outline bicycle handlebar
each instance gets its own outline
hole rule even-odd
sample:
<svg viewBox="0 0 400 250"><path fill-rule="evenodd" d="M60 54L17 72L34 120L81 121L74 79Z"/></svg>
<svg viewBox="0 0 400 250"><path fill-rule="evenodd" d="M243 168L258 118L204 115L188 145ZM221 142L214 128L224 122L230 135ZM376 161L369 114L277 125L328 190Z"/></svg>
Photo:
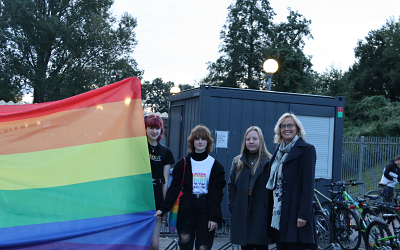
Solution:
<svg viewBox="0 0 400 250"><path fill-rule="evenodd" d="M339 181L337 182L328 184L324 184L324 186L332 186L330 187L337 186L344 186L342 187L349 186L361 185L364 183L357 183L354 181L351 182L347 181Z"/></svg>

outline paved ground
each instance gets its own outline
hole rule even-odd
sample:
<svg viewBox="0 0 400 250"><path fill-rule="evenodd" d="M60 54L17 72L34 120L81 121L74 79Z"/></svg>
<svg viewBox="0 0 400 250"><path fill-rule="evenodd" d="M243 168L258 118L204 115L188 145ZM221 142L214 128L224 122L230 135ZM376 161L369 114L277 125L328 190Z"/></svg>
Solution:
<svg viewBox="0 0 400 250"><path fill-rule="evenodd" d="M212 249L213 250L233 250L240 249L240 247L233 247L230 243L229 236L218 236L214 238L214 243ZM164 250L168 248L170 250L178 250L179 248L176 243L177 243L177 237L175 236L161 236L160 239L160 250ZM360 247L359 250L365 250L364 243L362 242ZM275 245L270 245L269 249L273 249Z"/></svg>
<svg viewBox="0 0 400 250"><path fill-rule="evenodd" d="M221 250L226 249L232 249L231 245L229 241L229 237L225 236L218 236L220 237L215 237L214 242L212 249L212 250L216 250L221 249ZM160 250L168 249L173 250L178 249L180 248L174 248L177 238L178 237L168 236L161 236L160 239Z"/></svg>

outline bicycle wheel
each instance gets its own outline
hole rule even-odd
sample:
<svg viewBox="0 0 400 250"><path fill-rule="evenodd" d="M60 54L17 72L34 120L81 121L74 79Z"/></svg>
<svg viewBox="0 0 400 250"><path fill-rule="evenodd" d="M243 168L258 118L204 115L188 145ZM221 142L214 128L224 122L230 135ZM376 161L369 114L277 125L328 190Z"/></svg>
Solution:
<svg viewBox="0 0 400 250"><path fill-rule="evenodd" d="M373 221L368 227L366 231L365 242L365 246L367 250L370 249L381 249L384 247L391 247L393 243L393 238L387 225L381 223L376 221Z"/></svg>
<svg viewBox="0 0 400 250"><path fill-rule="evenodd" d="M393 215L389 218L383 220L385 220L390 231L392 235L394 235L395 229L399 229L400 227L400 216L394 211L390 209L384 208L377 208L379 209L375 209L375 211L379 217L383 219L383 214L389 214Z"/></svg>
<svg viewBox="0 0 400 250"><path fill-rule="evenodd" d="M327 247L332 241L332 236L333 232L329 219L323 212L319 211L315 211L314 214L315 218L315 222L317 237L317 241L318 249L323 249Z"/></svg>
<svg viewBox="0 0 400 250"><path fill-rule="evenodd" d="M371 190L367 192L366 195L378 195L378 197L377 201L385 202L385 198L382 192L377 190Z"/></svg>
<svg viewBox="0 0 400 250"><path fill-rule="evenodd" d="M335 238L341 247L342 249L351 250L356 250L360 245L362 236L357 215L349 209L345 207L339 207L335 210L334 219L331 224L333 228L335 234Z"/></svg>
<svg viewBox="0 0 400 250"><path fill-rule="evenodd" d="M370 208L368 207L364 207L363 210L362 216L366 226L365 228L366 230L366 228L372 221L372 219L370 217L371 215L376 216L378 216L376 212Z"/></svg>
<svg viewBox="0 0 400 250"><path fill-rule="evenodd" d="M328 218L330 218L332 208L332 204L328 201L326 201L321 204L321 205L324 210L326 215L327 215Z"/></svg>

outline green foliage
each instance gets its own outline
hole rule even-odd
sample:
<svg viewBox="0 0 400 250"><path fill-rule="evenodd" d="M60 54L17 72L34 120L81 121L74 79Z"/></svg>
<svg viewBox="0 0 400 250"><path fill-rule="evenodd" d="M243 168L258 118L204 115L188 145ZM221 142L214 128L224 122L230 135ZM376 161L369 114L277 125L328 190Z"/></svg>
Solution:
<svg viewBox="0 0 400 250"><path fill-rule="evenodd" d="M5 63L0 62L0 100L3 100L7 102L11 101L16 102L17 102L22 100L23 92L21 91L23 87L21 83L13 75L12 71L9 69Z"/></svg>
<svg viewBox="0 0 400 250"><path fill-rule="evenodd" d="M391 18L386 23L382 28L370 31L366 37L365 41L359 40L355 52L355 56L358 61L345 73L346 77L344 83L348 85L347 89L345 88L346 103L344 133L345 136L365 136L396 137L400 136L400 64L400 23Z"/></svg>
<svg viewBox="0 0 400 250"><path fill-rule="evenodd" d="M349 72L343 72L340 68L336 68L332 65L329 69L326 70L320 74L316 74L314 80L314 89L313 93L316 94L330 96L342 96L351 97L353 89L353 87L349 79Z"/></svg>
<svg viewBox="0 0 400 250"><path fill-rule="evenodd" d="M275 24L272 21L275 14L267 0L237 0L235 3L231 4L226 22L221 31L221 35L222 43L220 47L220 51L223 55L214 62L208 62L208 74L203 83L226 87L240 87L256 89L261 89L265 88L266 74L263 70L263 62L268 58L273 58L277 60L280 67L277 73L274 74L273 82L274 90L295 92L300 90L303 94L308 83L312 78L312 74L310 57L305 56L303 52L304 42L304 38L312 38L309 26L311 21L306 20L300 13L289 10L289 14L285 23Z"/></svg>
<svg viewBox="0 0 400 250"><path fill-rule="evenodd" d="M271 25L272 18L275 14L270 6L268 1L264 0L255 1L251 0L238 0L229 6L229 12L227 20L220 33L220 37L223 42L220 48L220 53L224 54L214 63L209 62L208 65L209 74L206 79L205 82L220 86L229 87L240 87L247 86L254 89L259 88L262 69L262 63L265 59L263 53L263 48L271 43L269 36L272 32Z"/></svg>
<svg viewBox="0 0 400 250"><path fill-rule="evenodd" d="M155 78L151 84L147 81L141 85L142 87L142 98L144 109L153 112L158 112L162 113L164 112L168 112L169 106L169 98L170 90L174 85L174 83L169 81L167 82L163 82L162 78Z"/></svg>
<svg viewBox="0 0 400 250"><path fill-rule="evenodd" d="M121 80L126 77L135 76L140 78L143 72L138 69L135 60L130 57L137 42L133 30L137 24L136 19L126 13L120 18L119 22L108 12L114 1L110 0L0 0L0 60L3 68L13 71L13 77L2 74L0 78L12 83L16 87L25 85L28 89L33 90L35 103L62 99Z"/></svg>
<svg viewBox="0 0 400 250"><path fill-rule="evenodd" d="M383 96L373 96L365 98L356 104L352 109L347 111L350 120L345 124L345 136L378 136L395 137L400 135L400 102L390 102Z"/></svg>
<svg viewBox="0 0 400 250"><path fill-rule="evenodd" d="M264 52L265 58L275 58L279 65L279 70L273 75L272 90L286 92L308 93L312 93L313 89L313 75L311 57L304 54L303 51L305 43L304 38L312 38L310 27L311 21L307 20L299 13L289 9L289 14L287 17L287 22L283 22L275 26L274 32L272 38L272 45L264 48L265 54Z"/></svg>
<svg viewBox="0 0 400 250"><path fill-rule="evenodd" d="M182 91L189 90L193 88L194 88L194 86L187 84L179 84L178 86L181 90Z"/></svg>
<svg viewBox="0 0 400 250"><path fill-rule="evenodd" d="M391 18L386 23L381 29L370 31L365 41L359 40L356 48L355 49L355 56L359 61L350 69L351 79L354 83L355 95L355 100L360 100L367 96L381 95L392 101L400 101L400 23Z"/></svg>

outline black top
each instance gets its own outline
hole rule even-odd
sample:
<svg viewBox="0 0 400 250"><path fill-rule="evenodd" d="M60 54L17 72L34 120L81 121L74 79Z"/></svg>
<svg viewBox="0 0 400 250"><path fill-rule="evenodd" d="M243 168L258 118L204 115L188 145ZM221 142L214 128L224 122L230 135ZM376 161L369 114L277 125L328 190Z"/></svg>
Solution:
<svg viewBox="0 0 400 250"><path fill-rule="evenodd" d="M396 174L398 175L397 180L398 181L400 182L400 168L395 164L394 160L391 160L389 164L385 167L384 176L391 181L395 181L394 180L393 176L390 175L391 172Z"/></svg>
<svg viewBox="0 0 400 250"><path fill-rule="evenodd" d="M164 182L165 184L164 171L164 166L170 164L175 164L174 159L171 151L169 148L158 143L158 145L154 147L148 143L149 154L151 166L152 176L153 179L161 179L163 184Z"/></svg>
<svg viewBox="0 0 400 250"><path fill-rule="evenodd" d="M203 153L199 153L193 152L190 154L191 158L196 161L201 161L205 160L208 156L208 154L205 150Z"/></svg>
<svg viewBox="0 0 400 250"><path fill-rule="evenodd" d="M193 212L193 179L191 162L190 158L197 159L204 159L208 156L208 152L199 154L195 153L189 153L186 157L186 171L184 165L184 160L180 159L174 167L172 175L172 181L164 201L160 207L163 214L169 211L173 206L180 192L182 183L182 178L184 178L182 189L183 194L180 199L178 218L178 222L189 222ZM219 227L222 227L222 216L221 203L224 195L223 190L226 184L225 177L225 170L221 163L215 159L210 175L208 190L208 199L209 220L217 223Z"/></svg>

